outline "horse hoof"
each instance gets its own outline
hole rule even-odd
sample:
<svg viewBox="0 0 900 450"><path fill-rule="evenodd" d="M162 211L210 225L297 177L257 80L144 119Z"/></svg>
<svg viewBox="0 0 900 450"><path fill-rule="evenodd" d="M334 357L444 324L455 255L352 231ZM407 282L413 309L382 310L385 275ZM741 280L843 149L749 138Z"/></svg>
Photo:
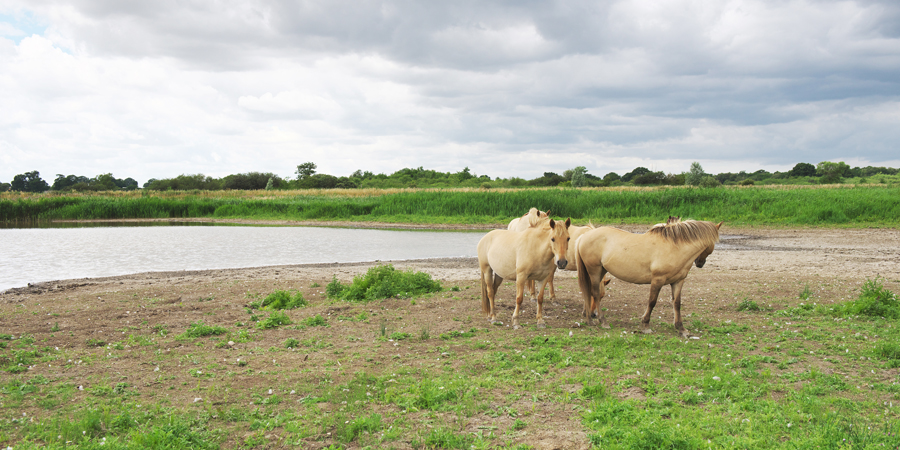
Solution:
<svg viewBox="0 0 900 450"><path fill-rule="evenodd" d="M546 328L546 324L543 322L539 322L537 325L537 326L539 329L543 329Z"/></svg>

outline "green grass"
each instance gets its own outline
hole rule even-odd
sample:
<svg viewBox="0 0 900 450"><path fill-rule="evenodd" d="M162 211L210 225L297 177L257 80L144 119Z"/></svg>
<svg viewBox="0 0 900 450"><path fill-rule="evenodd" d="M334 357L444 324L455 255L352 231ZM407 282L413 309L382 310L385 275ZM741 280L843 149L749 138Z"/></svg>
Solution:
<svg viewBox="0 0 900 450"><path fill-rule="evenodd" d="M554 216L598 224L619 223L655 223L669 215L739 224L795 225L900 226L900 187L892 185L847 185L823 187L727 187L711 189L682 187L634 188L479 190L426 190L373 192L369 195L354 197L321 191L319 195L284 195L264 199L248 197L244 194L190 195L169 198L163 193L139 193L128 196L64 196L55 194L39 195L16 199L0 199L0 221L68 219L181 218L238 218L284 220L376 221L406 223L504 223L534 206L551 211Z"/></svg>
<svg viewBox="0 0 900 450"><path fill-rule="evenodd" d="M266 296L262 301L250 303L249 307L258 309L277 310L292 309L307 306L308 302L300 291L296 291L293 293L283 290L278 290Z"/></svg>
<svg viewBox="0 0 900 450"><path fill-rule="evenodd" d="M407 298L428 293L439 292L442 288L439 282L433 280L429 274L422 272L398 271L391 265L383 265L370 268L365 275L356 277L350 285L343 285L335 278L326 287L326 294L331 298L354 302L362 302L388 298Z"/></svg>

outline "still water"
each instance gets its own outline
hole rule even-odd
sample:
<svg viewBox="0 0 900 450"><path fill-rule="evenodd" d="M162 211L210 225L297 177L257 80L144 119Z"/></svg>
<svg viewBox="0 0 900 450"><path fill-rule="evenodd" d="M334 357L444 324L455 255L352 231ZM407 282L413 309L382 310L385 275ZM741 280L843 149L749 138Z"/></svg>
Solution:
<svg viewBox="0 0 900 450"><path fill-rule="evenodd" d="M24 228L0 229L0 291L37 282L88 277L112 276L143 272L235 268L293 264L367 261L476 256L476 245L484 232L444 232L298 227L204 226L122 226L116 227L56 228Z"/></svg>

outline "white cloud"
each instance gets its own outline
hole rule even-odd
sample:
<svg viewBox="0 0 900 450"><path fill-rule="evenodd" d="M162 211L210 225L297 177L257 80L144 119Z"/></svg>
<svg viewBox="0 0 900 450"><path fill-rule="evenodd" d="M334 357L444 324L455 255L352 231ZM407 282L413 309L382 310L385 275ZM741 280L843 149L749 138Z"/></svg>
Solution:
<svg viewBox="0 0 900 450"><path fill-rule="evenodd" d="M882 165L895 160L900 126L900 5L886 1L835 2L739 0L721 2L620 0L554 3L343 1L298 4L278 1L206 2L114 2L89 0L25 2L10 1L0 13L26 19L0 20L0 71L0 144L3 150L0 181L30 170L91 176L106 173L143 180L196 172L217 176L250 171L270 171L289 177L297 164L313 160L325 174L346 175L357 169L388 173L408 166L455 172L467 166L480 175L532 178L584 164L594 174L631 171L636 166L681 173L696 159L709 171L786 170L798 162L847 159ZM42 24L37 34L18 34L25 22Z"/></svg>

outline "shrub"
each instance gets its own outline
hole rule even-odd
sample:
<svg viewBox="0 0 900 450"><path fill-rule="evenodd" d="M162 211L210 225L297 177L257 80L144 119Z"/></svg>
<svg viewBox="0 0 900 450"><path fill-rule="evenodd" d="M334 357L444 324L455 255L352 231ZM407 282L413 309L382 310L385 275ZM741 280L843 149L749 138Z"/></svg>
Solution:
<svg viewBox="0 0 900 450"><path fill-rule="evenodd" d="M304 298L302 293L297 291L292 295L290 292L282 290L277 290L269 295L258 304L259 309L275 310L294 309L300 307L304 307L308 305L308 301Z"/></svg>
<svg viewBox="0 0 900 450"><path fill-rule="evenodd" d="M873 317L880 317L892 319L900 319L900 301L898 301L896 294L884 288L877 276L874 280L868 279L863 285L859 298L856 300L847 302L835 308L835 313L842 316L851 316L855 315Z"/></svg>
<svg viewBox="0 0 900 450"><path fill-rule="evenodd" d="M262 320L257 323L257 328L262 329L273 329L278 327L282 325L288 325L293 323L284 311L272 311L267 319Z"/></svg>
<svg viewBox="0 0 900 450"><path fill-rule="evenodd" d="M189 338L196 338L214 335L220 335L228 332L225 328L218 326L210 326L201 321L199 321L190 325L186 331L177 337L182 339Z"/></svg>
<svg viewBox="0 0 900 450"><path fill-rule="evenodd" d="M342 299L348 301L368 301L387 298L407 298L433 292L439 292L442 288L439 282L433 280L429 274L421 272L398 271L391 265L371 267L364 276L355 277L352 283L348 286L341 285L336 278L325 288L329 297Z"/></svg>

